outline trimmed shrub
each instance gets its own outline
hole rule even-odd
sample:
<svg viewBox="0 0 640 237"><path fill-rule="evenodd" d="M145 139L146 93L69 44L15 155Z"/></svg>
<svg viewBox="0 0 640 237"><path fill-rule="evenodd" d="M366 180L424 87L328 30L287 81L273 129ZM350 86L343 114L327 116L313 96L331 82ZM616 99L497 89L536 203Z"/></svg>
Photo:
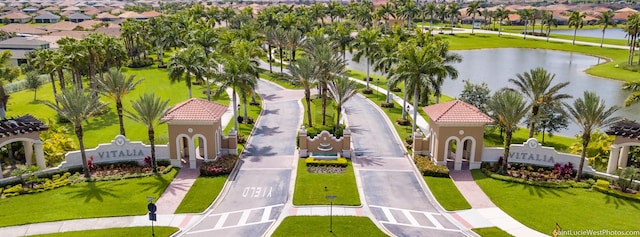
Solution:
<svg viewBox="0 0 640 237"><path fill-rule="evenodd" d="M442 177L449 177L449 168L443 165L438 165L431 161L428 157L424 156L416 155L414 161L417 167L422 174L423 176Z"/></svg>
<svg viewBox="0 0 640 237"><path fill-rule="evenodd" d="M235 155L225 155L220 157L216 160L203 163L200 168L200 176L217 176L229 174L231 173L239 157Z"/></svg>
<svg viewBox="0 0 640 237"><path fill-rule="evenodd" d="M394 108L394 104L393 102L389 103L383 102L379 105L383 108Z"/></svg>
<svg viewBox="0 0 640 237"><path fill-rule="evenodd" d="M140 68L152 65L154 61L152 58L143 58L139 60L135 57L131 59L131 60L127 66L127 67L132 68Z"/></svg>
<svg viewBox="0 0 640 237"><path fill-rule="evenodd" d="M373 90L371 88L369 89L362 89L362 93L365 94L373 94Z"/></svg>
<svg viewBox="0 0 640 237"><path fill-rule="evenodd" d="M343 157L339 157L335 160L328 160L314 159L313 157L309 157L305 159L305 162L307 166L330 166L347 167L348 163L347 159Z"/></svg>
<svg viewBox="0 0 640 237"><path fill-rule="evenodd" d="M592 186L592 189L605 194L611 195L615 197L622 198L630 200L640 201L640 195L637 194L639 193L634 194L628 193L624 193L620 191L606 187L599 186L599 184L595 184L597 185ZM609 182L605 181L603 181L607 183ZM605 183L600 183L603 184Z"/></svg>
<svg viewBox="0 0 640 237"><path fill-rule="evenodd" d="M521 178L517 178L510 176L506 176L495 173L483 168L482 170L487 176L501 181L525 184L543 187L552 188L591 188L593 183L594 182L576 182L572 180L567 181L563 182L550 182L538 181L526 180Z"/></svg>
<svg viewBox="0 0 640 237"><path fill-rule="evenodd" d="M404 120L400 117L396 119L396 123L401 126L408 126L412 124L411 121L411 120L407 115L407 119Z"/></svg>

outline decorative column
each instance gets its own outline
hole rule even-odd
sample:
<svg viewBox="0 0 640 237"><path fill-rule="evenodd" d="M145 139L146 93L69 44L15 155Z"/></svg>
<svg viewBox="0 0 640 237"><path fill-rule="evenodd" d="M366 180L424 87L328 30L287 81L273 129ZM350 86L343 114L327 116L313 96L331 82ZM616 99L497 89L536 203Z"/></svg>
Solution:
<svg viewBox="0 0 640 237"><path fill-rule="evenodd" d="M618 163L618 167L623 168L627 167L628 160L629 146L623 146L621 149L619 158Z"/></svg>
<svg viewBox="0 0 640 237"><path fill-rule="evenodd" d="M308 145L307 132L305 127L304 125L300 127L299 132L298 138L299 146L299 157L308 157Z"/></svg>
<svg viewBox="0 0 640 237"><path fill-rule="evenodd" d="M23 141L22 144L24 148L25 162L27 166L31 166L33 162L33 143L29 141Z"/></svg>
<svg viewBox="0 0 640 237"><path fill-rule="evenodd" d="M611 147L610 156L606 173L610 174L614 174L616 171L618 167L618 161L620 154L620 147L613 145Z"/></svg>
<svg viewBox="0 0 640 237"><path fill-rule="evenodd" d="M462 166L462 154L464 150L462 145L461 147L459 143L459 141L456 141L456 149L454 161L454 170L461 170Z"/></svg>
<svg viewBox="0 0 640 237"><path fill-rule="evenodd" d="M197 162L196 157L196 153L195 140L191 138L189 138L188 143L188 150L189 164L189 168L194 169L195 169L197 164L195 163Z"/></svg>
<svg viewBox="0 0 640 237"><path fill-rule="evenodd" d="M349 126L344 129L342 141L342 156L347 158L351 158L351 154L352 152L350 144L351 144L351 134Z"/></svg>
<svg viewBox="0 0 640 237"><path fill-rule="evenodd" d="M44 170L46 167L46 165L44 157L43 147L43 142L38 140L39 141L37 141L33 143L33 147L35 150L36 163L40 169L40 170Z"/></svg>

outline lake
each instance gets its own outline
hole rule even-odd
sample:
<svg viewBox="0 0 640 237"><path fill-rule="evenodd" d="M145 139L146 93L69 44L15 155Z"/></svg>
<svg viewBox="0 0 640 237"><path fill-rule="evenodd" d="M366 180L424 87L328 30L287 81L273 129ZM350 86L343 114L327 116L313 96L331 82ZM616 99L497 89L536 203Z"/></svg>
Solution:
<svg viewBox="0 0 640 237"><path fill-rule="evenodd" d="M607 104L621 106L629 93L621 90L622 82L614 80L596 77L586 74L583 70L605 61L596 57L575 53L551 50L531 49L501 48L499 49L490 49L455 51L462 56L463 61L455 66L459 72L458 80L446 80L442 89L444 94L457 98L464 88L464 79L477 84L486 82L492 91L505 87L510 86L509 79L514 78L517 73L523 73L535 67L542 67L555 75L554 81L558 83L567 81L571 82L562 92L578 98L583 96L585 90L596 91L601 98L605 99ZM621 108L616 115L635 120L640 119L640 105L636 105L626 108ZM362 63L350 61L352 56L348 54L349 68L365 72L366 70L365 59L361 59ZM579 128L571 122L569 128L559 133L563 135L572 136L580 132ZM375 72L378 76L380 73Z"/></svg>
<svg viewBox="0 0 640 237"><path fill-rule="evenodd" d="M605 38L612 39L626 39L626 33L620 28L607 28L605 31ZM578 29L576 33L577 36L582 36L600 38L602 37L602 29ZM557 34L568 35L573 36L575 30L569 29L571 30L552 30L550 35Z"/></svg>

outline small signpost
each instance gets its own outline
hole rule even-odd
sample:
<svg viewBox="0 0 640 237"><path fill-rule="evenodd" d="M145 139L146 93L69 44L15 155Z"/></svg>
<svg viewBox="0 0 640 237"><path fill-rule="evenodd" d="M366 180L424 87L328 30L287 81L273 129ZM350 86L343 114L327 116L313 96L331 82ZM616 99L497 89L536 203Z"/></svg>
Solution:
<svg viewBox="0 0 640 237"><path fill-rule="evenodd" d="M147 196L149 203L148 202L147 208L149 212L149 220L151 221L152 231L152 237L156 236L155 235L154 228L154 221L158 220L157 219L156 215L157 207L153 202L153 200L156 198L149 196Z"/></svg>
<svg viewBox="0 0 640 237"><path fill-rule="evenodd" d="M337 196L333 195L328 195L330 196L326 196L325 198L330 200L330 228L329 232L333 233L332 232L332 205L333 199L337 198Z"/></svg>

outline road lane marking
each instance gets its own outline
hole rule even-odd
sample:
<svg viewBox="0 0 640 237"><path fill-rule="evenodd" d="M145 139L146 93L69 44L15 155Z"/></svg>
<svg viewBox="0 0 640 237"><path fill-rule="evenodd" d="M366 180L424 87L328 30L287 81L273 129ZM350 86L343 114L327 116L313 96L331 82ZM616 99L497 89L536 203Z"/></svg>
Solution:
<svg viewBox="0 0 640 237"><path fill-rule="evenodd" d="M195 231L190 231L184 234L187 235L201 233L220 230L238 227L248 226L273 222L276 219L270 219L271 213L273 208L276 207L284 206L284 204L276 204L278 205L273 205L262 207L241 210L222 213L210 214L205 217L213 217L218 216L220 217L217 221L213 228L203 229ZM264 210L260 220L256 222L248 222L249 217L251 212L256 210L260 210ZM237 213L242 213L237 223L227 223L229 215L235 214Z"/></svg>
<svg viewBox="0 0 640 237"><path fill-rule="evenodd" d="M411 227L428 229L439 230L455 232L461 232L461 230L455 229L439 228L428 226L419 226L421 225L416 226L408 224L398 223L392 223L384 221L379 221L379 223L384 224L389 224L403 226Z"/></svg>
<svg viewBox="0 0 640 237"><path fill-rule="evenodd" d="M242 225L246 224L247 221L250 213L251 213L251 210L246 210L244 211L243 211L241 216L238 222L238 225Z"/></svg>
<svg viewBox="0 0 640 237"><path fill-rule="evenodd" d="M413 216L409 210L402 210L402 212L409 221L412 226L418 226L419 224L415 218Z"/></svg>
<svg viewBox="0 0 640 237"><path fill-rule="evenodd" d="M378 219L379 223L406 226L425 228L443 230L459 231L456 229L450 229L443 226L434 216L443 214L432 212L428 212L413 210L397 208L380 206L376 205L369 205L370 208L376 208L381 209L386 219L386 221L381 220L381 218L375 217ZM419 213L423 215L431 222L433 226L429 226L421 225L415 218L411 213ZM405 216L409 223L401 223L396 220L393 216L391 212L392 210L401 212L403 216Z"/></svg>
<svg viewBox="0 0 640 237"><path fill-rule="evenodd" d="M429 220L430 221L435 225L435 228L438 228L443 229L444 227L436 220L432 214L428 213L423 213Z"/></svg>
<svg viewBox="0 0 640 237"><path fill-rule="evenodd" d="M393 223L397 223L397 222L393 216L388 208L380 208L383 212L388 222Z"/></svg>
<svg viewBox="0 0 640 237"><path fill-rule="evenodd" d="M269 207L265 207L261 218L261 222L264 222L268 220L270 216L271 212L272 206L267 206Z"/></svg>
<svg viewBox="0 0 640 237"><path fill-rule="evenodd" d="M222 228L223 225L227 218L229 214L230 213L223 213L220 217L218 221L214 227L213 229L218 229Z"/></svg>

